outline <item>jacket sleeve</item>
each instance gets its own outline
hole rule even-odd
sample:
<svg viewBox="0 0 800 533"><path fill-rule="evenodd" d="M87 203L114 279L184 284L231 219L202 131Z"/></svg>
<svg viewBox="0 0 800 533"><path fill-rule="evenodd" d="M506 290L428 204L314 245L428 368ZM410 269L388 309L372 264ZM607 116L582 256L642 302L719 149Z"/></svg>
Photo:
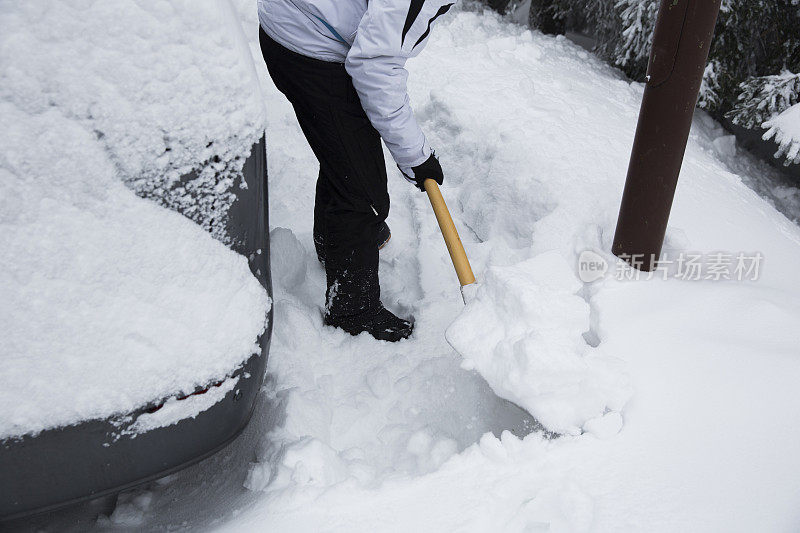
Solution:
<svg viewBox="0 0 800 533"><path fill-rule="evenodd" d="M407 92L407 72L404 68L406 60L417 55L425 45L433 22L448 10L454 0L444 2L437 0L370 0L368 8L361 20L354 40L345 62L346 69L352 78L363 107L372 124L381 136L399 167L409 169L422 163L430 156L431 151L426 138L414 116Z"/></svg>

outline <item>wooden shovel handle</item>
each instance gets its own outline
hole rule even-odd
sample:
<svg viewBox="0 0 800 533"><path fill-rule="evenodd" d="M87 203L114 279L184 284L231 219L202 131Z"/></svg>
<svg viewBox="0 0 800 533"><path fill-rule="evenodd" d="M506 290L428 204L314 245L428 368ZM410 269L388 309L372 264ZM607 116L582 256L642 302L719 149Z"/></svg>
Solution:
<svg viewBox="0 0 800 533"><path fill-rule="evenodd" d="M464 249L450 214L437 183L431 179L425 179L424 185L442 233L461 286L468 285L476 281Z"/></svg>

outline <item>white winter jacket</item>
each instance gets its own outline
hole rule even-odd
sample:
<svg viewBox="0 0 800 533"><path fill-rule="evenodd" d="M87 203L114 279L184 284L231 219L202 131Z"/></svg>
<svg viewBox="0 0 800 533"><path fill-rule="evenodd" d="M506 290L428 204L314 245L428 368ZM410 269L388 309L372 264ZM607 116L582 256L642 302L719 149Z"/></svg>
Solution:
<svg viewBox="0 0 800 533"><path fill-rule="evenodd" d="M344 63L368 117L385 142L397 164L409 175L411 167L421 164L430 156L431 149L413 114L406 89L407 75L404 65L408 58L416 56L425 46L434 21L449 10L455 0L258 0L259 21L264 31L274 40L290 50L321 60Z"/></svg>

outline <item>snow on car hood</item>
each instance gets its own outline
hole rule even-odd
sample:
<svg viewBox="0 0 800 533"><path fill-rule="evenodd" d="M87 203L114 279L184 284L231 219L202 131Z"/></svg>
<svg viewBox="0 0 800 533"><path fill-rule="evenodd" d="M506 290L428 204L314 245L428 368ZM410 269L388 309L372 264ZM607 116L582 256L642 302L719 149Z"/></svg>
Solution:
<svg viewBox="0 0 800 533"><path fill-rule="evenodd" d="M191 2L176 0L155 3L114 0L99 2L71 2L60 0L44 4L23 2L4 5L0 26L0 47L4 63L0 79L0 100L12 102L22 110L36 115L52 107L93 134L107 153L119 177L139 195L155 199L169 207L177 209L224 241L225 213L234 200L232 189L240 184L239 172L253 145L264 131L265 116L251 56L235 14L226 0Z"/></svg>
<svg viewBox="0 0 800 533"><path fill-rule="evenodd" d="M227 3L162 2L157 4L110 1L67 6L68 2L5 5L0 23L0 51L4 59L0 79L0 145L0 324L0 439L128 412L152 402L224 379L260 348L255 340L264 330L270 299L248 268L247 261L185 217L135 195L152 196L183 212L220 238L242 164L263 130L263 109L259 102L250 56ZM178 179L194 169L192 178Z"/></svg>

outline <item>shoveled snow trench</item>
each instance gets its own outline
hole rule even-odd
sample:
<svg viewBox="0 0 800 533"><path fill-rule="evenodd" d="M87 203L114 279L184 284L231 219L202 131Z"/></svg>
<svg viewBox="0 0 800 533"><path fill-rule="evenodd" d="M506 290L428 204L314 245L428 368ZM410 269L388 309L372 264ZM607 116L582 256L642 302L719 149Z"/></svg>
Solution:
<svg viewBox="0 0 800 533"><path fill-rule="evenodd" d="M800 527L800 441L798 381L800 372L796 327L800 314L800 287L795 278L800 259L800 230L742 182L769 180L767 168L739 154L750 174L735 175L719 149L727 134L703 113L697 114L688 147L665 246L669 258L690 253L762 256L757 280L678 280L677 264L650 280L624 280L610 246L642 89L570 42L523 30L492 15L458 10L444 18L423 55L409 63L411 100L447 174L443 189L482 288L481 308L464 311L454 274L426 198L399 178L389 158L392 242L380 255L384 304L417 319L414 338L397 344L379 343L365 336L354 338L321 325L325 274L314 258L311 231L316 163L287 104L262 71L261 81L267 104L275 323L268 378L260 410L243 441L216 458L181 475L121 497L114 512L98 522L100 529L169 527L231 531L792 531ZM587 284L577 278L578 256L590 249L609 263L606 278ZM466 362L481 371L497 392L537 413L541 423L496 394ZM465 360L446 343L445 331L450 337L469 356ZM247 13L248 34L255 37L254 14Z"/></svg>

